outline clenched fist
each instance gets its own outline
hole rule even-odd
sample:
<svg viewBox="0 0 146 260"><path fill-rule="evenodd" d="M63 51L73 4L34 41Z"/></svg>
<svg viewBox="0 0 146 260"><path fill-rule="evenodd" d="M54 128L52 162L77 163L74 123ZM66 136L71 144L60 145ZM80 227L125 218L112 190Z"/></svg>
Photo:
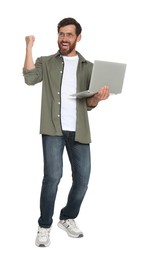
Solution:
<svg viewBox="0 0 146 260"><path fill-rule="evenodd" d="M32 35L28 36L26 36L25 39L26 43L26 47L32 48L33 44L35 40L35 37Z"/></svg>

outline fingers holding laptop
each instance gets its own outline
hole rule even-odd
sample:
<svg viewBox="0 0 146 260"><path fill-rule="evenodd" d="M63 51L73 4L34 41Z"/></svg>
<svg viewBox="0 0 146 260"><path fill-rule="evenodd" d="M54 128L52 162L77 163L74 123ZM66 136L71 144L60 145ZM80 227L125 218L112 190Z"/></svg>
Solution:
<svg viewBox="0 0 146 260"><path fill-rule="evenodd" d="M104 85L104 86L100 88L100 89L97 93L90 97L86 99L87 105L87 106L92 107L93 107L97 106L100 101L105 100L109 97L110 93L109 91L109 87L106 85Z"/></svg>
<svg viewBox="0 0 146 260"><path fill-rule="evenodd" d="M109 91L109 87L106 85L102 87L101 87L99 91L93 96L98 99L98 102L102 100L106 100L109 96L110 95Z"/></svg>

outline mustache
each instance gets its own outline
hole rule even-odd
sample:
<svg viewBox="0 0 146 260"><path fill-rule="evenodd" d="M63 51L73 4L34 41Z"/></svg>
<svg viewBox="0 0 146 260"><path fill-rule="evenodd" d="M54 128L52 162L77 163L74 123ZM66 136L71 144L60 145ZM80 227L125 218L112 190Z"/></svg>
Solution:
<svg viewBox="0 0 146 260"><path fill-rule="evenodd" d="M62 40L60 43L62 44L63 43L68 43L69 45L69 42L67 41Z"/></svg>

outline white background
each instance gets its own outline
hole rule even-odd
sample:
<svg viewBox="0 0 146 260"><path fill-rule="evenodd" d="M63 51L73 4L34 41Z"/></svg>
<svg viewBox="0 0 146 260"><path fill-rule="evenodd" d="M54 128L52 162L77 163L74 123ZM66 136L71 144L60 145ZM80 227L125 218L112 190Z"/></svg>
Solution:
<svg viewBox="0 0 146 260"><path fill-rule="evenodd" d="M90 258L98 260L146 260L146 177L146 163L145 159L146 145L146 126L145 122L146 106L145 98L146 94L145 66L146 54L146 18L144 1L127 0L67 1L56 1L35 0L15 1L5 0L0 3L0 23L1 27L0 54L1 89L0 100L0 151L1 155L0 174L0 248L1 259L58 259L86 259ZM64 154L64 175L59 187L54 216L54 222L51 233L51 246L45 249L37 248L34 244L37 228L37 220L39 216L39 199L43 170L41 136L39 134L41 95L41 85L30 87L24 84L22 73L25 54L25 35L35 34L36 40L33 51L34 60L39 56L52 54L58 50L57 41L57 24L62 18L71 16L81 23L83 29L81 42L77 45L78 51L89 60L100 59L127 63L127 68L122 95L111 96L108 100L101 102L97 108L89 113L92 137L91 151L92 155L92 173L89 188L83 204L77 221L85 236L81 239L71 239L61 230L57 226L60 209L65 205L71 179L70 167L66 154Z"/></svg>

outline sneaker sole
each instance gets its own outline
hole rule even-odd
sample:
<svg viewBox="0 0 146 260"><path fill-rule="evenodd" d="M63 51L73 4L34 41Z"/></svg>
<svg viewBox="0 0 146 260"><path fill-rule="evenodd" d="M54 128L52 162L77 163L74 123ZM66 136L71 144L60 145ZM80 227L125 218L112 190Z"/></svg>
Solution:
<svg viewBox="0 0 146 260"><path fill-rule="evenodd" d="M56 224L58 225L58 227L65 231L68 235L70 237L75 238L79 238L83 237L83 234L82 233L78 235L73 235L69 233L68 229L64 227L61 223Z"/></svg>
<svg viewBox="0 0 146 260"><path fill-rule="evenodd" d="M47 244L38 244L36 241L35 244L37 247L46 247L50 246L51 242L50 242Z"/></svg>

